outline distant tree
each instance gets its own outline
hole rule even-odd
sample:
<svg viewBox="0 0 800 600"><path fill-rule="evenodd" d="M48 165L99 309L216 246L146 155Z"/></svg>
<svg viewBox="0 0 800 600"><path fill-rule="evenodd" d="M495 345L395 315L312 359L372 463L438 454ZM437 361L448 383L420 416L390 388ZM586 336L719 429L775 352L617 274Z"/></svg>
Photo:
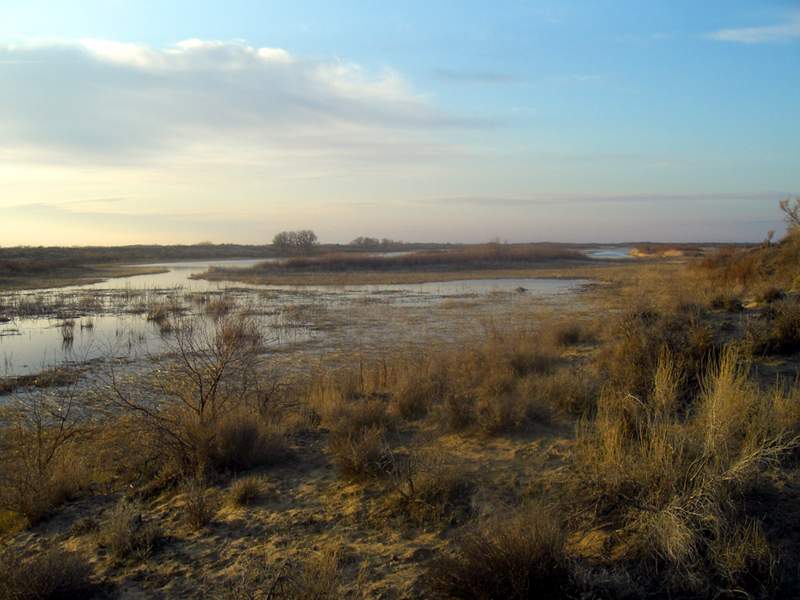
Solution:
<svg viewBox="0 0 800 600"><path fill-rule="evenodd" d="M278 249L284 252L297 253L309 253L318 243L318 239L315 233L311 230L300 230L296 231L286 231L280 232L273 237L273 245Z"/></svg>
<svg viewBox="0 0 800 600"><path fill-rule="evenodd" d="M376 238L369 237L363 236L359 236L350 242L350 245L356 246L362 248L374 248L380 246L380 241Z"/></svg>
<svg viewBox="0 0 800 600"><path fill-rule="evenodd" d="M273 238L273 245L278 249L286 251L290 248L291 233L287 231L283 231L276 234Z"/></svg>
<svg viewBox="0 0 800 600"><path fill-rule="evenodd" d="M796 197L793 202L790 198L785 199L780 202L780 209L784 212L787 225L790 232L797 231L800 227L800 197Z"/></svg>

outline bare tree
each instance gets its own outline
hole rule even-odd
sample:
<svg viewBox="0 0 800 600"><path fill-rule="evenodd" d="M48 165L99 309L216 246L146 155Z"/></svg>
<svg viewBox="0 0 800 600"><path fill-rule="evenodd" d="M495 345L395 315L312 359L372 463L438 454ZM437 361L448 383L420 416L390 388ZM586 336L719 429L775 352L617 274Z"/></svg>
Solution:
<svg viewBox="0 0 800 600"><path fill-rule="evenodd" d="M787 226L790 232L800 230L800 197L796 197L793 202L790 198L785 199L780 202L780 208L784 213Z"/></svg>
<svg viewBox="0 0 800 600"><path fill-rule="evenodd" d="M111 365L106 383L111 402L136 420L163 451L175 460L178 470L188 474L198 474L206 469L222 422L233 413L244 408L257 413L259 382L259 354L264 340L254 320L240 315L229 315L212 322L197 318L184 318L176 321L167 355L159 359L160 366L145 377L124 377Z"/></svg>
<svg viewBox="0 0 800 600"><path fill-rule="evenodd" d="M285 252L298 253L309 253L318 243L318 239L315 233L311 230L300 230L296 231L286 231L280 232L273 237L273 245L278 249Z"/></svg>

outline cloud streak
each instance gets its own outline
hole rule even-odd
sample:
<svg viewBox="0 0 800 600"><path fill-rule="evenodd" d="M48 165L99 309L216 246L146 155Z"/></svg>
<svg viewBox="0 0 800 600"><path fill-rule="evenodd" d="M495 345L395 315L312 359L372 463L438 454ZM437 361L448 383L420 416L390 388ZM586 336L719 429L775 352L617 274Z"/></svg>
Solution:
<svg viewBox="0 0 800 600"><path fill-rule="evenodd" d="M370 73L358 64L337 60L322 61L299 58L280 48L254 47L242 42L187 40L166 48L89 39L71 43L0 46L0 152L22 161L147 163L164 155L199 155L203 158L232 151L255 162L274 156L358 155L362 157L394 159L398 153L409 156L417 145L443 152L445 145L437 144L429 132L486 126L479 122L462 119L439 110L392 69Z"/></svg>
<svg viewBox="0 0 800 600"><path fill-rule="evenodd" d="M723 29L707 34L708 38L718 41L748 44L757 44L785 42L800 40L800 13L792 15L783 22L777 24L762 26Z"/></svg>

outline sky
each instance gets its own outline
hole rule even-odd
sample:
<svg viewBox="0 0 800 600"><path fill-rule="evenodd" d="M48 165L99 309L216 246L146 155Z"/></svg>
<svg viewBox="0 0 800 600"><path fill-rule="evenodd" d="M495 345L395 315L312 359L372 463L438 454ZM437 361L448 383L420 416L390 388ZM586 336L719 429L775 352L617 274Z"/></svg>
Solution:
<svg viewBox="0 0 800 600"><path fill-rule="evenodd" d="M800 0L708 0L410 1L391 3L375 0L297 1L0 0L0 246L206 242L267 243L278 230L310 228L325 242L344 242L361 235L415 241L760 241L770 229L783 230L778 200L800 194Z"/></svg>

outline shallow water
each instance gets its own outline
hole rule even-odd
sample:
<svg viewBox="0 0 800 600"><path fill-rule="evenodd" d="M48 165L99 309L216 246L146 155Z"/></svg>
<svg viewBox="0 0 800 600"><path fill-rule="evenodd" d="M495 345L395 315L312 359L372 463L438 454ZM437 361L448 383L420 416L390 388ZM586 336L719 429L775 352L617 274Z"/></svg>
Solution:
<svg viewBox="0 0 800 600"><path fill-rule="evenodd" d="M587 255L592 258L601 259L627 259L632 258L631 253L631 247L598 247L587 252Z"/></svg>
<svg viewBox="0 0 800 600"><path fill-rule="evenodd" d="M582 280L518 278L471 280L406 284L327 286L285 286L244 284L190 279L191 274L203 272L211 266L245 267L263 261L263 258L231 261L219 260L148 264L168 269L165 273L111 279L100 283L47 290L28 291L0 296L0 306L6 306L5 315L14 317L10 323L0 323L0 375L9 376L34 373L65 363L82 363L111 356L126 357L158 353L169 340L169 334L162 334L158 325L146 319L147 307L154 303L169 302L181 307L185 314L202 315L209 300L223 297L250 311L269 332L268 337L274 345L303 342L321 334L304 312L311 314L333 307L379 303L419 308L457 298L477 298L498 295L524 294L528 297L555 298L575 291L586 282ZM66 320L73 322L65 339L63 324ZM17 307L17 315L7 307Z"/></svg>

